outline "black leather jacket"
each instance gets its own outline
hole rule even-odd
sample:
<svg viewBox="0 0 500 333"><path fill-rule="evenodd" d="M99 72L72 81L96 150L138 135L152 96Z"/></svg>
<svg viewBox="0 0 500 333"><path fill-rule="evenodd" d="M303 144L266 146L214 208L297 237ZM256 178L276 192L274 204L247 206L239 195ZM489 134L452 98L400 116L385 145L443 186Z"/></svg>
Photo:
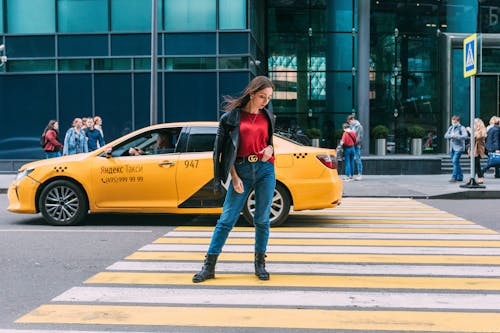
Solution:
<svg viewBox="0 0 500 333"><path fill-rule="evenodd" d="M240 108L236 108L223 114L220 120L214 147L214 153L213 157L214 163L214 191L221 191L221 182L225 182L235 161L239 144L240 111ZM273 146L273 136L275 124L275 118L273 113L265 107L263 110L268 119L270 126L268 127L269 135L268 144Z"/></svg>

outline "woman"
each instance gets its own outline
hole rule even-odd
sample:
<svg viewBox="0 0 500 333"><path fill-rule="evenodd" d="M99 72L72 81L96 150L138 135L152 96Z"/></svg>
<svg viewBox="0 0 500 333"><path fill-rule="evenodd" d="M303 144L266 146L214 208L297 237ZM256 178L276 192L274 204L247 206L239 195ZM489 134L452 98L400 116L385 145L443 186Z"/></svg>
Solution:
<svg viewBox="0 0 500 333"><path fill-rule="evenodd" d="M214 148L214 191L221 191L221 183L226 181L230 172L232 181L227 191L223 207L223 211L215 228L202 270L193 277L193 282L198 283L215 277L214 269L218 256L221 252L229 233L236 223L250 191L254 188L256 200L254 219L255 231L255 255L254 259L255 275L261 280L269 280L269 274L265 268L265 260L270 226L269 215L276 182L273 151L274 114L265 107L271 98L274 88L273 84L267 77L259 76L253 79L244 90L242 96L238 98L225 97L225 114L221 117Z"/></svg>
<svg viewBox="0 0 500 333"><path fill-rule="evenodd" d="M58 121L54 120L50 120L44 132L45 143L44 150L46 158L52 158L61 156L61 152L63 148L63 144L59 142L58 136L59 132L58 131Z"/></svg>
<svg viewBox="0 0 500 333"><path fill-rule="evenodd" d="M346 176L345 181L352 181L354 173L354 164L355 146L357 142L357 137L353 130L351 130L350 126L347 122L342 125L344 132L342 136L340 144L342 144L345 163L345 174Z"/></svg>
<svg viewBox="0 0 500 333"><path fill-rule="evenodd" d="M94 128L98 130L101 134L102 137L104 138L102 126L102 118L99 116L95 116L94 119Z"/></svg>
<svg viewBox="0 0 500 333"><path fill-rule="evenodd" d="M83 123L81 118L75 118L73 121L72 126L66 133L64 143L63 155L68 155L88 152L87 138L83 129L82 130Z"/></svg>
<svg viewBox="0 0 500 333"><path fill-rule="evenodd" d="M482 157L486 157L485 153L486 129L483 121L479 118L474 118L474 149L475 167L475 171L478 177L477 184L483 184L484 180L484 173L482 169L481 170L480 160ZM467 126L467 131L471 134L471 128ZM468 153L470 157L470 147Z"/></svg>
<svg viewBox="0 0 500 333"><path fill-rule="evenodd" d="M482 171L485 172L494 165L491 164L491 158L493 153L500 153L500 117L492 116L489 122L489 126L487 127L486 148L489 157L487 164ZM494 166L494 171L495 169L494 176L496 178L500 178L500 166Z"/></svg>

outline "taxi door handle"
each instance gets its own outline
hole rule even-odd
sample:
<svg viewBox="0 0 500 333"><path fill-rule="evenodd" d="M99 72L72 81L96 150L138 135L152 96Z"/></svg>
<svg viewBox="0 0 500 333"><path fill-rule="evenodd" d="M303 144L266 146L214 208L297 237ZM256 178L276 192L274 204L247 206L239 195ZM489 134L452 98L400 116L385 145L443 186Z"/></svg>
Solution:
<svg viewBox="0 0 500 333"><path fill-rule="evenodd" d="M159 165L162 166L171 166L175 165L175 162L169 161L163 161L165 162L160 162Z"/></svg>

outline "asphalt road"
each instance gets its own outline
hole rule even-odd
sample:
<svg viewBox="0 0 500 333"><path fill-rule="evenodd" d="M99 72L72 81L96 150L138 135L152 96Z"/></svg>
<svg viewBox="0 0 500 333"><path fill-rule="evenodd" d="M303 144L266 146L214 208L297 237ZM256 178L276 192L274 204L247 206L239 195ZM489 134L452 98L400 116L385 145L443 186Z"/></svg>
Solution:
<svg viewBox="0 0 500 333"><path fill-rule="evenodd" d="M6 211L7 203L6 195L2 194L0 198L0 284L2 291L0 298L0 333L20 328L14 321L29 312L75 286L81 286L84 281L100 272L105 271L107 267L121 260L170 231L176 226L211 226L215 223L217 216L190 216L168 215L153 216L149 215L116 215L111 214L91 216L85 225L73 227L54 227L46 225L40 216L12 214ZM426 204L443 210L493 230L500 231L500 209L499 200L418 200ZM127 326L121 326L119 331L142 332L195 332L188 328L178 327L172 330ZM222 329L209 332L261 332L262 330L248 328L247 329ZM24 324L21 329L46 329L50 331L53 326L46 325ZM115 326L84 326L86 330L116 330ZM270 329L265 332L303 332L306 330L283 329ZM323 332L321 329L313 332ZM197 315L193 309L193 316Z"/></svg>

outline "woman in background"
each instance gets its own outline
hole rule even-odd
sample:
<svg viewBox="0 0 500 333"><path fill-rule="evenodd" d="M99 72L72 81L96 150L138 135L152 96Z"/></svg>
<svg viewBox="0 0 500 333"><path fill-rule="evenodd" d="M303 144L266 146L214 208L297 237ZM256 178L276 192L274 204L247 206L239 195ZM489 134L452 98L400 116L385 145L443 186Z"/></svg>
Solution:
<svg viewBox="0 0 500 333"><path fill-rule="evenodd" d="M75 118L73 121L72 126L66 133L64 143L63 155L69 155L81 153L88 153L87 138L83 129L82 128L83 123L81 118Z"/></svg>

